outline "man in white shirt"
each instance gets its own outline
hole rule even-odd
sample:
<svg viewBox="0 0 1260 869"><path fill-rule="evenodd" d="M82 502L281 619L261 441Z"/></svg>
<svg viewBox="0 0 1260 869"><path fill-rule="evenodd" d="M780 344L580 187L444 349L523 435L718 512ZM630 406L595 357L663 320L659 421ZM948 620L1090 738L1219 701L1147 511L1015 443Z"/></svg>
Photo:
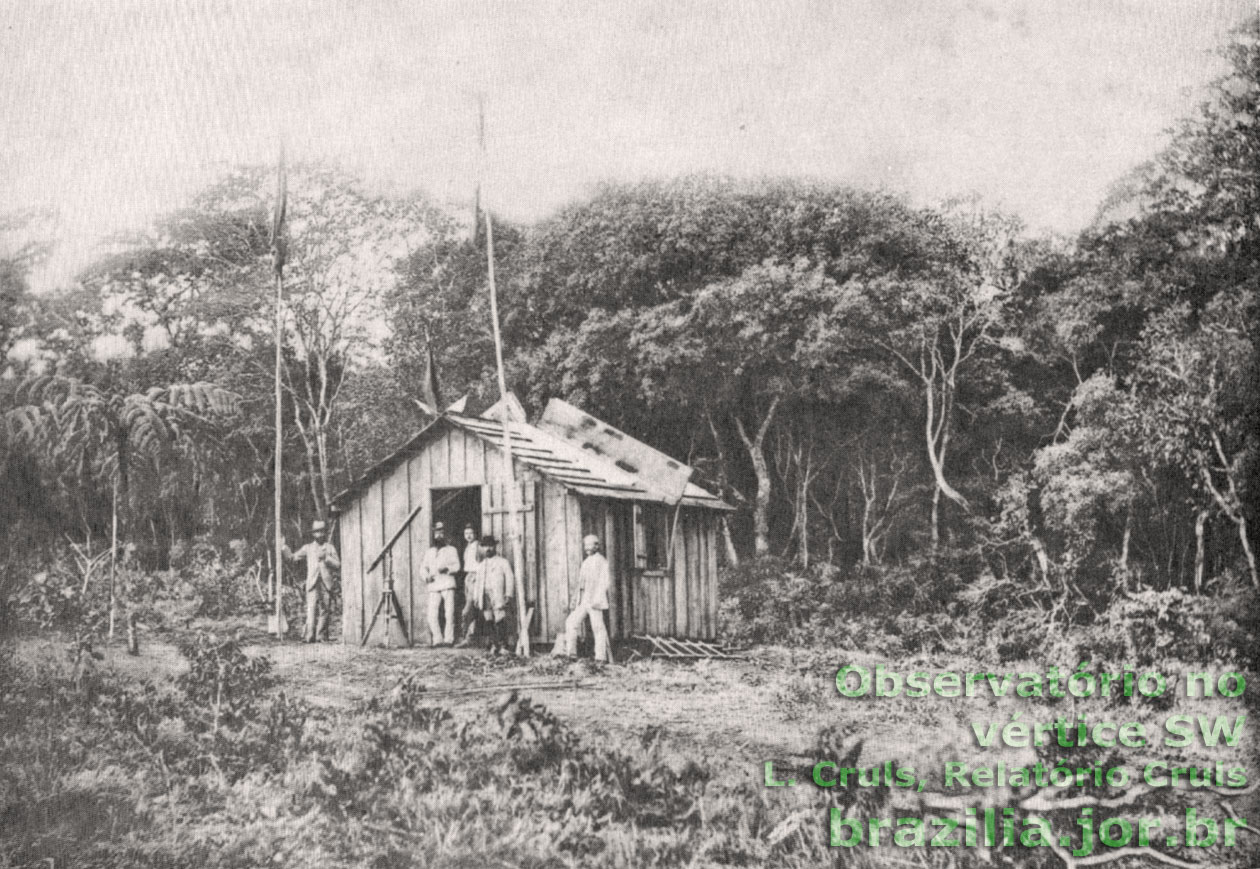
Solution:
<svg viewBox="0 0 1260 869"><path fill-rule="evenodd" d="M481 542L484 557L480 565L478 604L482 609L489 636L489 649L491 654L510 653L514 646L511 642L508 628L510 608L515 589L515 579L510 562L496 551L497 541L492 535L485 535Z"/></svg>
<svg viewBox="0 0 1260 869"><path fill-rule="evenodd" d="M441 645L452 646L454 641L454 603L456 584L456 576L460 568L460 557L457 549L446 541L444 523L438 522L433 525L433 544L426 552L421 565L421 577L426 581L428 594L427 617L432 647ZM444 627L438 616L443 609L445 618Z"/></svg>
<svg viewBox="0 0 1260 869"><path fill-rule="evenodd" d="M480 587L480 563L482 559L481 544L477 538L476 530L472 524L467 524L464 529L465 546L463 556L463 564L465 603L460 617L465 631L464 639L458 644L461 648L468 646L476 632L477 623L481 616L481 608L478 602Z"/></svg>
<svg viewBox="0 0 1260 869"><path fill-rule="evenodd" d="M306 560L306 577L304 585L306 596L306 619L303 636L306 643L314 643L318 639L328 641L328 602L337 578L337 572L340 567L339 557L334 546L326 540L326 523L317 520L312 523L311 530L313 540L293 552L284 544L282 554L288 561Z"/></svg>
<svg viewBox="0 0 1260 869"><path fill-rule="evenodd" d="M608 660L608 638L604 620L604 613L608 608L608 593L610 586L610 574L607 560L601 552L599 538L594 535L588 535L582 540L585 557L580 569L578 603L566 620L565 627L565 653L570 656L576 655L577 636L584 618L589 617L594 640L594 659L601 662Z"/></svg>

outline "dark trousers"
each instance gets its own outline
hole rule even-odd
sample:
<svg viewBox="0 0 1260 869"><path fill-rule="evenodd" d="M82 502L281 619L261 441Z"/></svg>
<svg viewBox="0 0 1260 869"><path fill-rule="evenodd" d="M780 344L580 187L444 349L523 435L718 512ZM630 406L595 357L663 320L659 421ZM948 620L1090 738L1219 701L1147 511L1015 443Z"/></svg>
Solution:
<svg viewBox="0 0 1260 869"><path fill-rule="evenodd" d="M484 616L488 631L491 650L497 648L506 651L514 650L515 646L511 638L509 609L505 607L500 609L486 610Z"/></svg>

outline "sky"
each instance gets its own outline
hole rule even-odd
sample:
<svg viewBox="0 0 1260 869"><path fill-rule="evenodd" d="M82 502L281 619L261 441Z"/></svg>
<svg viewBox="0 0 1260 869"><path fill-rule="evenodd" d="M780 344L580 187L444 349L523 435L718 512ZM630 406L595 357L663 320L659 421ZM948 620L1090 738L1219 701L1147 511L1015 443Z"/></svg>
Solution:
<svg viewBox="0 0 1260 869"><path fill-rule="evenodd" d="M486 200L506 217L532 221L586 194L599 182L702 172L739 176L790 175L897 190L921 205L971 194L1021 216L1034 231L1075 232L1089 223L1111 184L1158 151L1170 126L1193 111L1224 67L1215 53L1257 0L974 0L714 0L519 2L424 0L161 2L0 0L0 213L37 207L52 214L53 259L34 281L39 288L58 286L99 252L98 243L112 233L141 229L235 165L274 161L282 139L291 160L337 160L382 192L420 189L453 206L470 201L476 178L476 99L483 94L487 120Z"/></svg>

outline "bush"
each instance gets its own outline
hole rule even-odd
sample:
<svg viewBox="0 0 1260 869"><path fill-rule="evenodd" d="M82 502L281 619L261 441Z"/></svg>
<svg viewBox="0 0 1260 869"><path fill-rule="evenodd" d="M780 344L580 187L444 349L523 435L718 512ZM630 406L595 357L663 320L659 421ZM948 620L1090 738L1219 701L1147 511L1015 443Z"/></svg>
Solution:
<svg viewBox="0 0 1260 869"><path fill-rule="evenodd" d="M975 634L975 619L963 615L956 596L977 567L971 553L950 551L932 559L917 559L901 566L855 566L845 571L830 564L817 564L805 570L772 556L745 563L722 574L719 628L723 640L732 644L841 645L886 655L940 651Z"/></svg>
<svg viewBox="0 0 1260 869"><path fill-rule="evenodd" d="M274 684L270 659L246 656L234 639L221 640L213 634L199 633L191 640L181 644L180 651L189 663L189 670L178 678L176 683L189 703L200 709L211 710L217 726L233 724L252 713L261 695Z"/></svg>
<svg viewBox="0 0 1260 869"><path fill-rule="evenodd" d="M260 562L249 559L244 545L233 545L227 555L204 539L173 547L170 570L143 570L136 560L131 547L121 547L114 570L115 599L120 621L131 613L150 626L186 627L196 616L217 618L256 613L266 607L266 593L261 588ZM108 617L110 574L109 562L98 563L86 582L74 552L63 547L44 557L41 567L17 574L21 565L9 565L2 587L7 589L5 613L16 624L39 628L74 631L87 625L104 624Z"/></svg>
<svg viewBox="0 0 1260 869"><path fill-rule="evenodd" d="M1256 627L1257 603L1255 595L1242 591L1213 596L1196 595L1175 588L1161 591L1146 588L1116 597L1100 621L1105 624L1101 631L1110 637L1111 660L1121 660L1137 665L1149 665L1168 658L1194 662L1214 661L1235 666L1254 667L1256 663ZM1105 653L1097 655L1097 659L1106 660Z"/></svg>
<svg viewBox="0 0 1260 869"><path fill-rule="evenodd" d="M257 561L250 559L247 548L236 540L226 554L203 537L189 544L180 544L173 548L171 554L172 568L193 592L200 602L199 614L211 618L222 618L235 615L256 613L266 606L266 595L260 594L261 566Z"/></svg>

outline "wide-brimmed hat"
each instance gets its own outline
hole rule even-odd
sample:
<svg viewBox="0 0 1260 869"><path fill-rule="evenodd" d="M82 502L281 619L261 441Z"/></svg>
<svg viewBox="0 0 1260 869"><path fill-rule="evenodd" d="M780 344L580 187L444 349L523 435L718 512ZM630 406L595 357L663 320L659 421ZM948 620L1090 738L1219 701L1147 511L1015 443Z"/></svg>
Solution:
<svg viewBox="0 0 1260 869"><path fill-rule="evenodd" d="M583 545L593 544L597 546L600 545L600 540L597 535L590 534L592 535L586 535L583 539Z"/></svg>
<svg viewBox="0 0 1260 869"><path fill-rule="evenodd" d="M440 531L445 532L445 527L444 522L440 521L435 522L432 529L435 533Z"/></svg>
<svg viewBox="0 0 1260 869"><path fill-rule="evenodd" d="M484 546L497 546L497 539L492 535L487 534L481 537L480 544Z"/></svg>
<svg viewBox="0 0 1260 869"><path fill-rule="evenodd" d="M322 532L326 531L326 523L321 520L314 520L311 525L311 532L314 533Z"/></svg>

